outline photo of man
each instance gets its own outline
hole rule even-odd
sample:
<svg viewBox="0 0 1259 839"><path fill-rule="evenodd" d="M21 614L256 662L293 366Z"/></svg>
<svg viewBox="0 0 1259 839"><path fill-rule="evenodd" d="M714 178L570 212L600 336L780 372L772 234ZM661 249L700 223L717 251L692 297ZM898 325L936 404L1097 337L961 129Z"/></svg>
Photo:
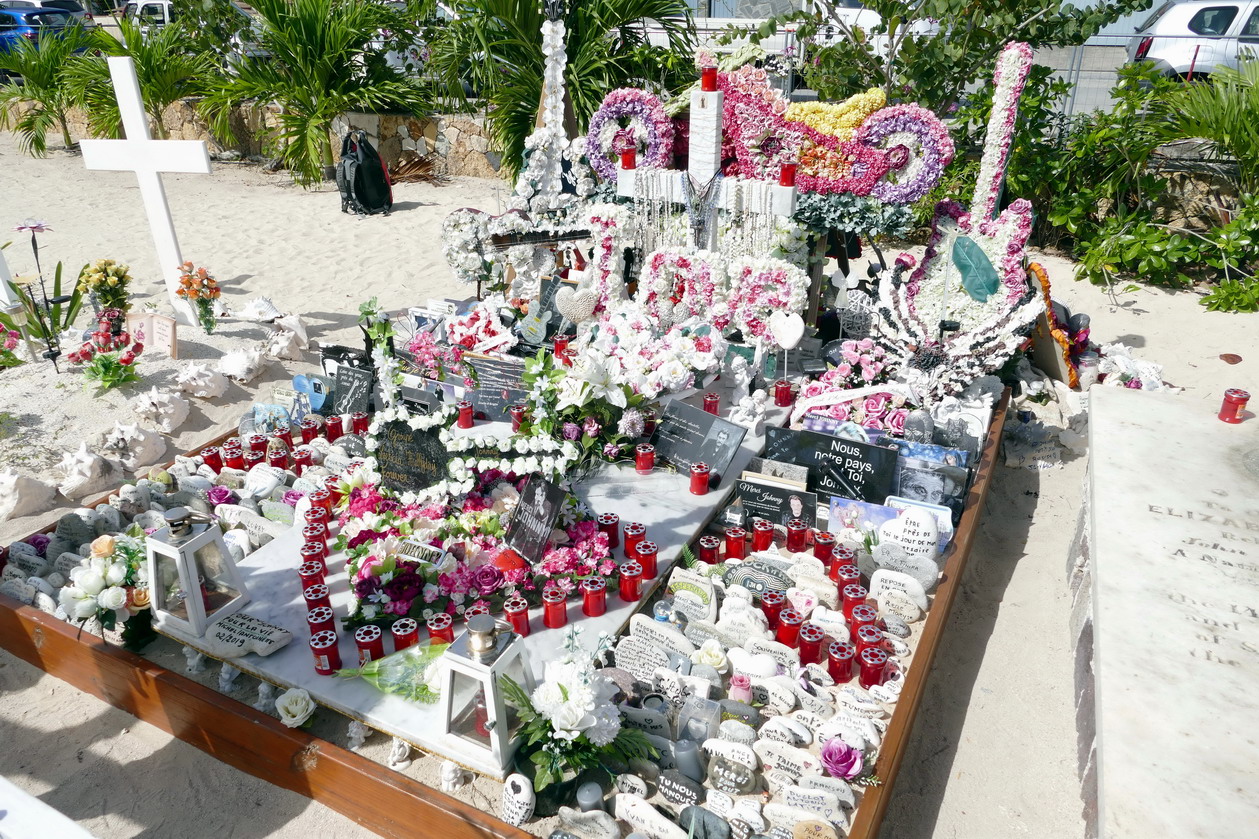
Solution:
<svg viewBox="0 0 1259 839"><path fill-rule="evenodd" d="M955 525L959 519L964 505L964 496L967 480L967 469L916 459L903 459L900 470L897 495L910 500L947 507L952 511Z"/></svg>

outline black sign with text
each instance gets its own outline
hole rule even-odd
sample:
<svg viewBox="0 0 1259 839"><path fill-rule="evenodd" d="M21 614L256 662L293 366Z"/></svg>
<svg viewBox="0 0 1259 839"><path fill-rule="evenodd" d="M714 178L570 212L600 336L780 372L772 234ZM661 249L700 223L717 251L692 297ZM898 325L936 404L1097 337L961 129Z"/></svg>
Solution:
<svg viewBox="0 0 1259 839"><path fill-rule="evenodd" d="M520 498L504 536L505 543L527 561L531 563L540 561L556 521L561 511L565 496L562 489L534 473L521 491Z"/></svg>
<svg viewBox="0 0 1259 839"><path fill-rule="evenodd" d="M449 456L446 446L438 437L435 431L414 430L404 421L394 421L385 425L377 437L378 445L375 454L382 485L397 492L420 491L446 479Z"/></svg>
<svg viewBox="0 0 1259 839"><path fill-rule="evenodd" d="M509 408L517 404L526 404L529 390L523 381L525 361L518 358L505 358L468 354L463 357L463 364L471 367L475 374L476 387L467 391L466 399L473 404L477 416L492 421L506 421L510 419Z"/></svg>
<svg viewBox="0 0 1259 839"><path fill-rule="evenodd" d="M343 363L337 366L334 394L334 414L349 414L368 411L371 403L375 370L369 367L365 368Z"/></svg>
<svg viewBox="0 0 1259 839"><path fill-rule="evenodd" d="M746 433L746 429L680 401L675 400L668 403L651 440L656 449L657 458L672 464L681 472L688 473L692 463L703 462L710 467L710 487L716 488L729 469Z"/></svg>
<svg viewBox="0 0 1259 839"><path fill-rule="evenodd" d="M896 450L808 431L797 431L772 427L767 429L767 458L797 463L809 467L810 487L822 501L829 503L830 498L835 496L882 504L886 497L893 492L898 454Z"/></svg>
<svg viewBox="0 0 1259 839"><path fill-rule="evenodd" d="M746 519L757 518L765 519L776 525L785 526L791 519L802 519L811 529L816 523L817 497L814 493L788 487L777 486L747 478L741 478L736 485L736 496L740 501Z"/></svg>

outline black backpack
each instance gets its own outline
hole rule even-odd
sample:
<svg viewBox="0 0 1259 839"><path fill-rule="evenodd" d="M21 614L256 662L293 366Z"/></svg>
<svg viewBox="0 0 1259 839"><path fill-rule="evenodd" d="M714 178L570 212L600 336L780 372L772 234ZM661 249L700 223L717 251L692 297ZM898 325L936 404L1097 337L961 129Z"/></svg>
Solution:
<svg viewBox="0 0 1259 839"><path fill-rule="evenodd" d="M352 212L361 216L379 213L389 214L393 203L391 188L387 170L379 155L368 140L364 131L356 130L346 133L342 144L341 159L336 169L336 179L342 201L342 212Z"/></svg>

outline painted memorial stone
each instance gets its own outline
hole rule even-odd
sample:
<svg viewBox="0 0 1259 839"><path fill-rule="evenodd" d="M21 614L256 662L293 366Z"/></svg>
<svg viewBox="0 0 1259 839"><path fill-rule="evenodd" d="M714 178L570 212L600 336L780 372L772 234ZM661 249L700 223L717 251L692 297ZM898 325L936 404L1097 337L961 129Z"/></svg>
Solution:
<svg viewBox="0 0 1259 839"><path fill-rule="evenodd" d="M803 776L800 780L799 786L806 790L821 790L835 796L839 804L843 807L850 809L856 806L855 794L852 788L845 780L825 775Z"/></svg>
<svg viewBox="0 0 1259 839"><path fill-rule="evenodd" d="M558 810L559 822L566 827L589 839L620 839L620 829L613 815L603 810L598 809L583 811L562 805Z"/></svg>
<svg viewBox="0 0 1259 839"><path fill-rule="evenodd" d="M732 642L726 642L726 647L736 647L748 638L767 638L770 634L766 617L760 609L749 606L733 609L726 608L726 604L742 603L728 598L722 609L722 615L716 626L724 638L728 638Z"/></svg>
<svg viewBox="0 0 1259 839"><path fill-rule="evenodd" d="M675 652L689 657L696 649L695 645L685 637L683 633L675 629L670 625L660 622L640 613L632 616L630 622L630 634L656 645L665 650Z"/></svg>
<svg viewBox="0 0 1259 839"><path fill-rule="evenodd" d="M725 585L741 585L757 596L767 591L786 591L792 584L791 578L782 570L762 560L754 559L739 563L726 572L724 579Z"/></svg>
<svg viewBox="0 0 1259 839"><path fill-rule="evenodd" d="M909 554L900 546L891 542L875 545L873 556L875 567L904 573L913 578L929 593L934 589L938 581L939 569L933 560L922 556Z"/></svg>
<svg viewBox="0 0 1259 839"><path fill-rule="evenodd" d="M751 688L753 703L761 707L763 714L787 714L796 707L795 693L772 679L752 678L751 683Z"/></svg>
<svg viewBox="0 0 1259 839"><path fill-rule="evenodd" d="M847 709L840 710L825 723L817 733L817 739L821 744L837 737L854 748L864 748L868 745L877 746L881 741L881 734L872 720Z"/></svg>
<svg viewBox="0 0 1259 839"><path fill-rule="evenodd" d="M935 517L928 511L918 508L911 508L904 511L896 518L882 524L879 528L879 544L890 542L899 545L910 555L923 557L934 561L938 553L938 543L939 529Z"/></svg>
<svg viewBox="0 0 1259 839"><path fill-rule="evenodd" d="M37 594L37 589L33 586L20 579L12 578L0 583L0 593L15 599L24 604L29 605L33 604Z"/></svg>
<svg viewBox="0 0 1259 839"><path fill-rule="evenodd" d="M528 562L536 562L540 560L563 505L565 493L562 489L539 475L535 474L528 478L504 535L504 542Z"/></svg>
<svg viewBox="0 0 1259 839"><path fill-rule="evenodd" d="M820 773L822 768L819 759L808 751L769 740L758 740L753 748L766 769L777 769L786 773L794 778L804 775Z"/></svg>
<svg viewBox="0 0 1259 839"><path fill-rule="evenodd" d="M920 619L923 611L906 595L898 591L886 591L880 600L880 606L883 613L890 617L895 617L907 623L913 623Z"/></svg>
<svg viewBox="0 0 1259 839"><path fill-rule="evenodd" d="M802 709L793 712L790 717L795 720L808 729L812 735L816 736L824 722L826 718L807 710Z"/></svg>
<svg viewBox="0 0 1259 839"><path fill-rule="evenodd" d="M835 827L828 822L818 819L809 819L796 823L792 828L790 839L838 839L839 835Z"/></svg>
<svg viewBox="0 0 1259 839"><path fill-rule="evenodd" d="M679 400L670 400L650 440L657 450L657 457L673 465L682 473L688 473L692 463L703 462L710 467L710 486L716 489L728 472L746 433L744 428Z"/></svg>
<svg viewBox="0 0 1259 839"><path fill-rule="evenodd" d="M747 641L744 648L751 655L768 655L774 659L777 664L792 672L800 666L800 655L799 650L787 646L776 641L767 641L756 637Z"/></svg>
<svg viewBox="0 0 1259 839"><path fill-rule="evenodd" d="M508 776L504 782L501 799L500 812L501 818L508 823L515 826L521 826L533 816L536 798L531 782L521 774L516 773Z"/></svg>
<svg viewBox="0 0 1259 839"><path fill-rule="evenodd" d="M719 725L719 739L733 743L749 746L756 740L756 731L741 721L731 719L722 721Z"/></svg>
<svg viewBox="0 0 1259 839"><path fill-rule="evenodd" d="M758 783L756 771L742 762L730 759L718 754L713 756L708 765L708 783L718 791L731 795L741 795L748 794L756 790Z"/></svg>
<svg viewBox="0 0 1259 839"><path fill-rule="evenodd" d="M819 606L810 618L811 622L819 626L825 633L833 638L847 638L849 630L841 610L835 609L830 609L824 606Z"/></svg>
<svg viewBox="0 0 1259 839"><path fill-rule="evenodd" d="M911 630L907 622L898 616L886 611L882 616L882 624L885 634L901 639L905 639L911 636Z"/></svg>
<svg viewBox="0 0 1259 839"><path fill-rule="evenodd" d="M688 832L692 839L730 839L732 833L730 825L717 814L697 805L691 805L682 810L678 819L679 825Z"/></svg>
<svg viewBox="0 0 1259 839"><path fill-rule="evenodd" d="M615 798L614 809L615 817L629 824L633 830L640 832L650 839L687 839L687 832L668 819L645 800L639 796L620 793Z"/></svg>
<svg viewBox="0 0 1259 839"><path fill-rule="evenodd" d="M733 647L727 654L731 666L734 672L753 677L769 678L777 673L779 665L772 655L765 653L753 654L740 647ZM752 639L756 641L762 639Z"/></svg>
<svg viewBox="0 0 1259 839"><path fill-rule="evenodd" d="M814 608L823 607L831 609L838 609L840 605L838 589L834 582L823 576L796 573L794 569L789 569L788 573L792 578L795 584L794 588L798 590L808 592L818 599Z"/></svg>
<svg viewBox="0 0 1259 839"><path fill-rule="evenodd" d="M797 747L807 746L812 740L812 733L806 728L798 723L789 725L790 718L781 716L770 719L761 729L759 733L762 739L776 740Z"/></svg>
<svg viewBox="0 0 1259 839"><path fill-rule="evenodd" d="M668 657L663 650L644 639L632 636L624 636L618 642L614 652L616 667L629 671L637 680L650 684L656 668L664 668L668 666Z"/></svg>
<svg viewBox="0 0 1259 839"><path fill-rule="evenodd" d="M649 795L649 790L646 782L638 776L630 773L622 773L615 778L615 785L618 792L636 795L645 798Z"/></svg>
<svg viewBox="0 0 1259 839"><path fill-rule="evenodd" d="M785 688L792 690L798 704L802 708L810 711L822 717L826 717L833 713L833 709L831 703L806 689L799 680L784 676L780 676L775 679Z"/></svg>
<svg viewBox="0 0 1259 839"><path fill-rule="evenodd" d="M426 488L446 479L449 454L445 446L434 432L413 430L405 421L396 420L385 424L377 436L377 447L374 453L382 485L398 492L415 492Z"/></svg>
<svg viewBox="0 0 1259 839"><path fill-rule="evenodd" d="M769 769L762 774L762 779L766 788L769 792L771 796L775 796L788 787L794 785L797 780L792 775L784 771L776 769Z"/></svg>
<svg viewBox="0 0 1259 839"><path fill-rule="evenodd" d="M719 701L723 721L729 719L737 720L754 728L758 727L762 721L762 716L758 710L752 706L745 703L729 699Z"/></svg>
<svg viewBox="0 0 1259 839"><path fill-rule="evenodd" d="M703 796L704 789L702 785L674 769L669 769L661 773L658 786L660 794L669 802L683 807L698 804Z"/></svg>
<svg viewBox="0 0 1259 839"><path fill-rule="evenodd" d="M742 641L741 637L725 631L716 624L703 620L688 620L683 630L684 636L695 645L700 646L708 640L716 640L725 647L733 647Z"/></svg>
<svg viewBox="0 0 1259 839"><path fill-rule="evenodd" d="M819 603L819 597L811 590L792 587L787 590L787 599L791 606L807 620Z"/></svg>
<svg viewBox="0 0 1259 839"><path fill-rule="evenodd" d="M677 567L672 571L667 586L667 592L675 596L675 607L682 611L690 620L715 621L718 616L718 610L713 581L708 575L696 573L685 568ZM690 596L682 601L679 595L684 593ZM678 605L680 601L689 605L682 606Z"/></svg>
<svg viewBox="0 0 1259 839"><path fill-rule="evenodd" d="M343 435L337 439L336 444L345 454L349 458L354 459L366 457L368 452L363 437L352 433Z"/></svg>
<svg viewBox="0 0 1259 839"><path fill-rule="evenodd" d="M888 592L895 591L905 595L924 611L928 608L929 602L923 587L913 578L898 572L884 569L875 573L870 579L869 596L877 600L881 600L882 596Z"/></svg>
<svg viewBox="0 0 1259 839"><path fill-rule="evenodd" d="M749 825L752 829L758 832L765 830L768 826L761 814L761 805L755 798L742 798L737 801L734 807L730 812L729 817L738 819Z"/></svg>
<svg viewBox="0 0 1259 839"><path fill-rule="evenodd" d="M784 790L781 796L783 803L788 806L806 810L829 822L840 821L844 819L838 798L828 791L807 789L800 786L793 786Z"/></svg>
<svg viewBox="0 0 1259 839"><path fill-rule="evenodd" d="M18 569L26 576L40 577L52 570L51 565L44 557L28 554L10 554L6 568L11 567ZM74 555L81 562L81 557ZM78 562L74 563L77 567Z"/></svg>
<svg viewBox="0 0 1259 839"><path fill-rule="evenodd" d="M675 743L670 739L644 732L644 737L660 752L659 757L654 759L654 765L657 769L656 780L658 781L660 770L678 768L674 750ZM642 771L642 767L637 767L636 771Z"/></svg>
<svg viewBox="0 0 1259 839"><path fill-rule="evenodd" d="M874 717L881 717L886 715L879 703L871 698L867 691L856 684L850 683L837 688L833 692L837 700L854 708L860 712L867 713Z"/></svg>
<svg viewBox="0 0 1259 839"><path fill-rule="evenodd" d="M805 676L811 684L823 687L828 687L834 685L834 679L829 673L825 665L817 663L812 663L805 665Z"/></svg>
<svg viewBox="0 0 1259 839"><path fill-rule="evenodd" d="M881 685L873 685L870 689L871 695L880 701L886 704L894 704L900 696Z"/></svg>
<svg viewBox="0 0 1259 839"><path fill-rule="evenodd" d="M729 794L713 789L706 789L704 805L707 809L720 816L724 817L728 815L735 805L735 801Z"/></svg>
<svg viewBox="0 0 1259 839"><path fill-rule="evenodd" d="M939 534L937 542L937 550L940 555L946 550L953 537L955 530L952 517L954 512L948 507L915 500L893 495L884 500L887 507L898 512L914 508L921 509L930 513L935 517ZM941 561L937 555L937 562Z"/></svg>
<svg viewBox="0 0 1259 839"><path fill-rule="evenodd" d="M621 704L619 708L625 719L625 724L630 727L663 737L669 737L671 733L671 727L666 716L658 711Z"/></svg>
<svg viewBox="0 0 1259 839"><path fill-rule="evenodd" d="M809 811L787 805L780 802L770 802L764 806L762 811L764 816L768 821L771 828L793 830L796 825L818 819L815 815Z"/></svg>

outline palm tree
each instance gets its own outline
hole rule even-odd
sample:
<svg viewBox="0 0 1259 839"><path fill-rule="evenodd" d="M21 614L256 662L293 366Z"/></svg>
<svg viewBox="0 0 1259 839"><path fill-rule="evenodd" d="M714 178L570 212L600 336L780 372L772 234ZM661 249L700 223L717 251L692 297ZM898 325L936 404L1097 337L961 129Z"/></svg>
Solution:
<svg viewBox="0 0 1259 839"><path fill-rule="evenodd" d="M214 59L206 54L189 54L185 48L187 35L179 25L169 25L143 33L138 25L124 19L119 21L122 42L106 36L101 42L103 54L72 63L65 73L70 93L86 112L89 128L95 136L117 138L122 135L121 118L105 55L129 56L133 61L145 108L158 139L166 139L168 134L163 122L163 114L168 106L183 99L202 95L210 79L219 71Z"/></svg>
<svg viewBox="0 0 1259 839"><path fill-rule="evenodd" d="M73 146L67 122L67 110L75 103L66 84L67 69L80 59L76 55L87 48L102 46L101 36L113 40L101 29L85 30L82 26L72 25L60 30L44 30L35 42L22 38L8 51L0 51L0 70L12 77L0 89L0 129L7 130L11 127L19 133L19 145L22 151L41 158L47 154L47 132L56 126L60 129L64 147L69 148Z"/></svg>
<svg viewBox="0 0 1259 839"><path fill-rule="evenodd" d="M541 47L541 25L545 18L539 0L456 0L452 7L457 18L440 31L433 49L432 66L452 96L462 96L465 80L485 100L492 137L503 152L505 165L514 173L521 165L526 137L531 133L542 94L544 59ZM581 0L571 3L564 16L568 62L564 80L578 126L582 131L608 92L619 87L647 84L670 88L693 71L694 32L687 0ZM651 46L645 29L649 21L659 26L668 39L668 48Z"/></svg>
<svg viewBox="0 0 1259 839"><path fill-rule="evenodd" d="M334 161L330 131L334 118L351 111L403 110L422 115L430 99L422 82L389 69L376 53L382 31L395 24L391 11L381 4L348 0L254 0L253 5L262 22L260 46L266 57L244 59L231 75L221 78L209 92L203 107L217 130L229 131L228 118L232 108L249 100L280 105L278 138L282 145L279 157L301 183L316 181Z"/></svg>
<svg viewBox="0 0 1259 839"><path fill-rule="evenodd" d="M1217 152L1232 157L1238 166L1237 186L1240 192L1251 194L1259 191L1259 59L1241 61L1236 69L1224 68L1212 74L1208 83L1185 85L1167 101L1165 135L1169 139L1201 138L1210 141Z"/></svg>

